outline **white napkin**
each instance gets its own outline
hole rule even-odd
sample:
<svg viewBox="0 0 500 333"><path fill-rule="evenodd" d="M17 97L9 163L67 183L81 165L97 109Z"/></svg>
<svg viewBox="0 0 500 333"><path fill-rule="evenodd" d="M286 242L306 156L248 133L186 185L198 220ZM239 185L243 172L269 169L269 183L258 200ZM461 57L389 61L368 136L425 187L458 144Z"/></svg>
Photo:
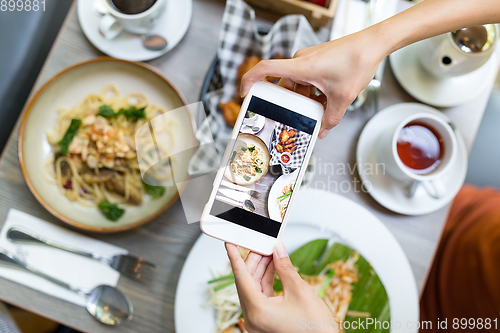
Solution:
<svg viewBox="0 0 500 333"><path fill-rule="evenodd" d="M99 285L105 285L116 286L120 274L107 265L85 257L42 245L35 245L15 244L8 240L6 236L8 230L13 226L23 227L49 239L86 251L98 253L102 255L127 254L127 250L81 235L17 210L10 209L5 223L0 233L0 247L5 249L23 258L29 264L49 275L76 286L91 289ZM26 271L2 266L0 261L0 276L7 279L52 296L62 299L80 306L85 306L85 298Z"/></svg>

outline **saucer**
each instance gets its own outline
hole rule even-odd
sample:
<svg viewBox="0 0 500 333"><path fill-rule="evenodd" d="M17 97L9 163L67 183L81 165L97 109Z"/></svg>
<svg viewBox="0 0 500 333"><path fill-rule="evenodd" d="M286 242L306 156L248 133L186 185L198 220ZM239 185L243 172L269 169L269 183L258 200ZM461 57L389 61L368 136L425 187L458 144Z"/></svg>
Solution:
<svg viewBox="0 0 500 333"><path fill-rule="evenodd" d="M265 124L265 117L258 115L256 115L257 118L253 126L249 127L247 124L246 126L243 122L243 125L240 131L242 133L252 134L256 134L258 133L264 128ZM258 127L259 129L259 131L255 132L252 130L252 127Z"/></svg>
<svg viewBox="0 0 500 333"><path fill-rule="evenodd" d="M390 55L390 62L393 73L403 88L411 95L415 98L425 103L439 107L451 107L461 105L474 99L490 85L497 73L492 68L495 64L497 60L497 52L494 52L488 61L480 68L470 73L461 76L445 78L437 78L424 69L419 60L419 49L422 42L418 42L397 51Z"/></svg>
<svg viewBox="0 0 500 333"><path fill-rule="evenodd" d="M462 186L465 179L467 168L467 150L461 134L455 129L457 140L457 160L451 170L443 179L446 190L446 194L441 198L437 199L432 198L422 186L418 186L414 196L410 199L403 194L404 183L395 180L385 174L385 169L379 168L379 173L374 166L381 162L377 160L376 151L376 145L381 134L392 125L415 113L429 113L440 117L449 122L449 118L441 112L431 107L416 103L403 103L391 106L379 112L365 126L359 138L356 155L360 178L373 198L384 207L397 213L408 215L418 215L427 214L439 209L448 204L456 195Z"/></svg>
<svg viewBox="0 0 500 333"><path fill-rule="evenodd" d="M107 40L99 33L98 29L100 17L95 14L92 9L95 1L104 1L102 0L78 0L78 16L80 24L85 35L94 46L102 52L112 57L132 61L145 61L157 58L171 50L179 43L185 34L189 26L192 13L192 0L167 0L165 12L155 28L150 33L157 34L165 38L169 44L162 51L153 51L145 49L139 36L124 32L117 37L111 40Z"/></svg>

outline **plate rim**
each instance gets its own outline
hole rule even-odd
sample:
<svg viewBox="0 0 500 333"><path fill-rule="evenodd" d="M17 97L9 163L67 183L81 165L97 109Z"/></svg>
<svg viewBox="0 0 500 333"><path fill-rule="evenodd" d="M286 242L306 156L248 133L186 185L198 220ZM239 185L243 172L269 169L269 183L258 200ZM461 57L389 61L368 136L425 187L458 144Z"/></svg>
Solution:
<svg viewBox="0 0 500 333"><path fill-rule="evenodd" d="M21 120L18 134L17 153L19 162L23 177L30 191L37 201L50 213L58 219L71 226L80 229L100 233L112 233L130 230L140 226L156 218L173 205L178 199L183 188L178 188L177 192L170 201L153 214L138 221L124 226L107 228L91 226L74 221L58 212L44 201L31 182L25 164L23 150L25 128L27 120L34 105L47 88L64 75L72 70L95 63L112 62L124 63L130 65L139 67L152 73L167 83L174 91L178 96L186 108L192 127L194 140L196 140L195 134L197 126L192 112L189 107L186 99L180 91L165 75L155 68L147 64L141 62L137 62L114 58L107 56L102 56L78 62L67 67L58 72L45 82L29 100L26 105L21 116ZM191 177L188 173L187 180Z"/></svg>

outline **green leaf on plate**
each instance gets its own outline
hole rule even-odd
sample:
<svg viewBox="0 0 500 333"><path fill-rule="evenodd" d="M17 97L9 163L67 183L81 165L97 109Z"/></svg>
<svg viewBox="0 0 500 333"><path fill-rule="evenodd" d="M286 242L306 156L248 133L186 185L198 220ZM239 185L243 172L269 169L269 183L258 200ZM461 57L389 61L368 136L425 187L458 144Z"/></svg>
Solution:
<svg viewBox="0 0 500 333"><path fill-rule="evenodd" d="M389 300L386 290L377 274L365 258L360 255L356 263L358 274L358 281L353 284L353 290L352 299L349 307L349 311L364 312L370 313L370 318L382 322L391 320ZM294 266L298 269L299 273L306 275L316 275L323 270L326 265L335 261L348 259L352 254L354 250L344 245L335 242L330 248L326 249L328 243L328 239L319 239L309 242L289 255ZM389 332L391 329L384 329L377 325L377 327L372 325L362 332L371 333ZM275 291L281 291L283 287L280 280L276 277L273 287ZM360 320L360 318L347 316L345 320L351 322ZM359 332L359 330L348 329L344 329L345 332ZM367 319L361 318L361 322Z"/></svg>

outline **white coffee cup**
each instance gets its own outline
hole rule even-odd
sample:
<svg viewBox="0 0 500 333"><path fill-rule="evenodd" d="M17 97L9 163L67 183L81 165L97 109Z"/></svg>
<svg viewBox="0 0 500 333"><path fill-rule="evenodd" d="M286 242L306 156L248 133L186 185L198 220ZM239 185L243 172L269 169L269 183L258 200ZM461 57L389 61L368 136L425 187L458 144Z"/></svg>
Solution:
<svg viewBox="0 0 500 333"><path fill-rule="evenodd" d="M249 127L253 127L256 123L257 118L257 114L253 113L253 116L244 119L244 124Z"/></svg>
<svg viewBox="0 0 500 333"><path fill-rule="evenodd" d="M100 20L99 31L106 39L112 39L118 36L123 30L135 34L145 34L151 31L156 25L165 11L166 4L166 0L157 0L149 9L137 14L128 14L120 12L107 1L103 0L109 14L104 15Z"/></svg>
<svg viewBox="0 0 500 333"><path fill-rule="evenodd" d="M437 199L443 197L446 193L446 188L443 181L444 177L449 173L456 159L457 151L457 140L453 129L450 124L440 117L429 113L416 113L406 118L392 127L387 129L381 136L379 140L377 149L378 161L384 165L387 175L396 180L408 185L412 185L416 182L424 187L429 195ZM401 129L411 122L417 122L428 126L436 131L443 141L444 152L440 163L436 169L427 174L418 174L404 164L398 155L397 146L398 139Z"/></svg>
<svg viewBox="0 0 500 333"><path fill-rule="evenodd" d="M495 50L498 33L496 25L491 25L476 26L463 29L430 38L420 43L419 55L421 64L429 73L439 78L458 76L469 73L479 68L485 64Z"/></svg>

